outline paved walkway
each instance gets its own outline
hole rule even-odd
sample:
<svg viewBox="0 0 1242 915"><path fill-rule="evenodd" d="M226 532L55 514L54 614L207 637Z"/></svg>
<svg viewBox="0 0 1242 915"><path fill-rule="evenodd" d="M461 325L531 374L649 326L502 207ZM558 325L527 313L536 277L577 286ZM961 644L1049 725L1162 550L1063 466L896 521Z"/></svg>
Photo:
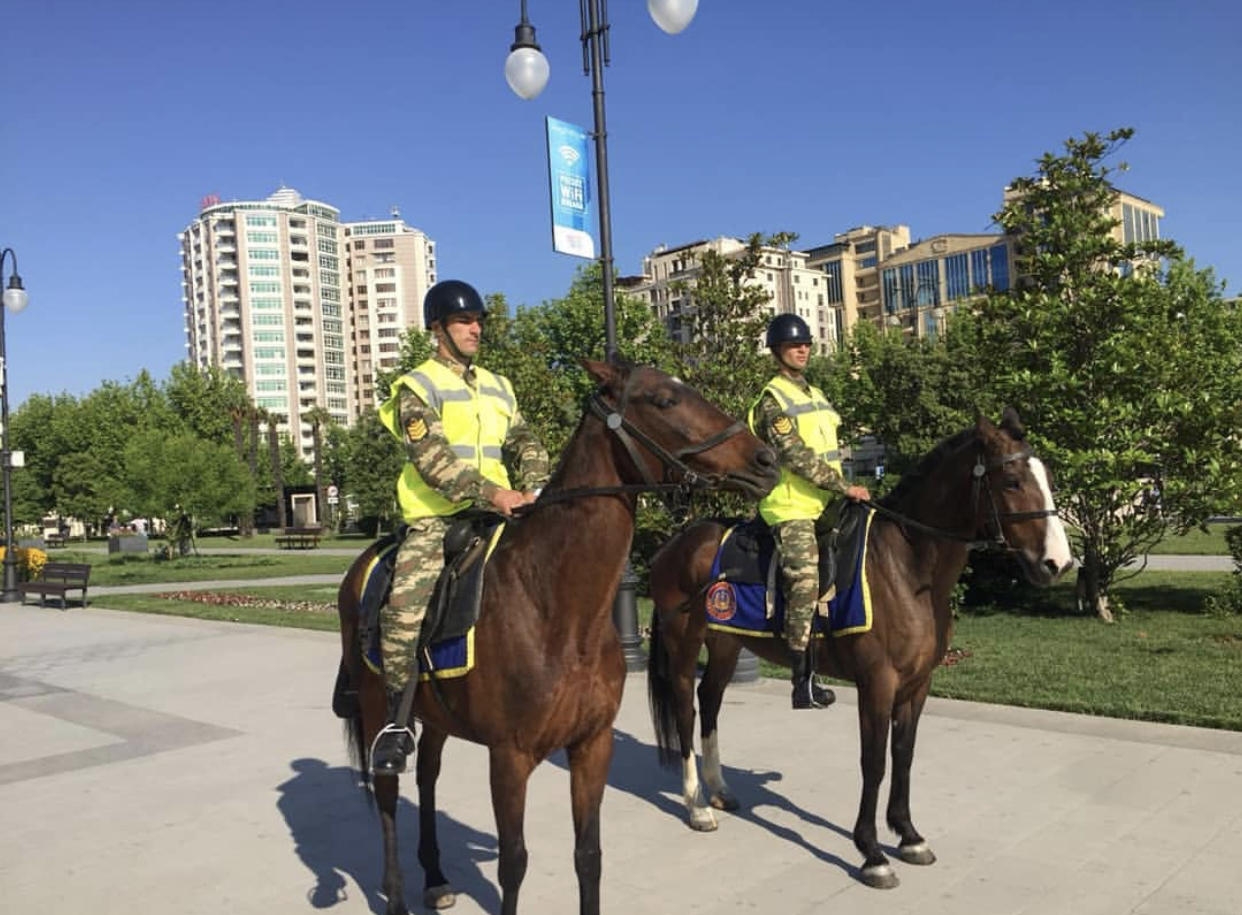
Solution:
<svg viewBox="0 0 1242 915"><path fill-rule="evenodd" d="M859 789L857 728L850 690L827 712L791 713L784 683L731 688L723 714L726 775L747 809L722 818L718 833L694 834L685 827L676 776L656 768L642 674L631 675L617 727L616 754L604 807L604 913L658 915L736 912L1018 915L1238 915L1242 874L1236 863L1242 833L1242 734L933 700L923 721L914 774L915 819L940 858L932 868L895 865L903 885L892 891L869 890L854 879L859 858L849 839ZM339 650L333 634L87 609L54 610L3 604L0 609L0 910L16 913L121 915L172 908L181 915L266 915L327 909L340 915L382 912L378 818L363 800L347 766L340 726L327 707ZM496 913L499 902L485 750L452 741L440 785L440 832L446 870L461 894L455 912ZM577 912L566 770L556 758L537 770L530 785L526 828L531 860L519 910L547 915ZM407 799L400 810L402 852L412 899L417 899L415 810Z"/></svg>

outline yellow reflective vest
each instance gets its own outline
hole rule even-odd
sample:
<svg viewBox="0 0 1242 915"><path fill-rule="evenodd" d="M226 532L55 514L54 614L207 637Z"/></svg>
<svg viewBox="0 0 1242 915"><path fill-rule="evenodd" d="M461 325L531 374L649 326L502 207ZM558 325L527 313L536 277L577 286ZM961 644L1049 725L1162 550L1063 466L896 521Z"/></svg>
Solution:
<svg viewBox="0 0 1242 915"><path fill-rule="evenodd" d="M389 399L379 407L379 420L400 440L405 441L405 431L400 427L399 402L403 387L410 389L440 417L446 438L456 457L477 469L485 479L503 488L512 488L502 456L502 449L518 406L509 380L476 366L476 388L471 387L447 366L431 358L393 383ZM470 501L450 502L427 484L412 463L407 462L397 483L398 498L404 519L409 523L425 517L452 515L470 506Z"/></svg>
<svg viewBox="0 0 1242 915"><path fill-rule="evenodd" d="M784 375L777 375L765 385L764 392L773 395L784 413L792 419L801 438L819 459L827 463L838 472L842 472L837 435L840 417L818 388L810 386L807 392ZM794 519L812 520L818 518L835 494L782 467L779 483L759 504L759 513L770 526ZM750 408L748 420L752 432L756 432L757 407L762 394Z"/></svg>

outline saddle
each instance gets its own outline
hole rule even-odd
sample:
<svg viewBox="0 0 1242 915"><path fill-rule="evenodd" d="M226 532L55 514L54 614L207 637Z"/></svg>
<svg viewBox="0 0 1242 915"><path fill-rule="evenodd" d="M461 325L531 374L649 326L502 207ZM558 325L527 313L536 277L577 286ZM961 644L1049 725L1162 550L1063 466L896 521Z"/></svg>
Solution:
<svg viewBox="0 0 1242 915"><path fill-rule="evenodd" d="M816 523L819 551L819 582L817 591L821 601L830 599L834 593L849 590L857 573L859 554L863 547L863 537L859 534L865 531L866 506L847 500L839 509L830 508ZM764 585L770 590L774 589L777 563L772 562L775 552L775 541L770 528L760 517L735 525L721 547L720 565L720 579L732 582Z"/></svg>
<svg viewBox="0 0 1242 915"><path fill-rule="evenodd" d="M485 559L498 537L504 520L496 514L481 512L462 512L447 529L444 539L444 567L439 577L421 629L418 650L419 655L430 644L462 636L476 624L480 613ZM367 574L359 610L360 637L364 646L371 644L378 626L380 610L390 595L397 552L407 530L403 527L381 539L377 547L377 556Z"/></svg>

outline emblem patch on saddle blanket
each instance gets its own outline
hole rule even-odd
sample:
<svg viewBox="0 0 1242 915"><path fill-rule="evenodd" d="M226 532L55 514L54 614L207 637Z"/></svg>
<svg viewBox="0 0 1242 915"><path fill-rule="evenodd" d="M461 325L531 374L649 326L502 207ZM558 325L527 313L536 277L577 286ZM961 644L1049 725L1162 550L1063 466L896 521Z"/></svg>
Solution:
<svg viewBox="0 0 1242 915"><path fill-rule="evenodd" d="M779 574L774 562L774 545L769 531L758 535L750 525L736 525L726 531L713 562L711 574L715 582L707 589L705 600L708 628L744 635L781 637L784 631L784 599L777 581ZM827 602L821 601L813 618L812 634L818 638L829 632L835 637L869 631L872 625L872 608L865 568L868 535L874 511L868 510L864 524L859 525L862 546L852 554L857 557L852 576L839 576L836 593ZM735 551L726 551L726 546L733 536L750 537L754 542L745 545L744 551L755 559L754 563L739 562Z"/></svg>
<svg viewBox="0 0 1242 915"><path fill-rule="evenodd" d="M378 674L382 672L382 654L378 621L380 607L387 601L392 585L392 579L396 556L402 537L387 535L364 576L359 611L363 629L370 620L369 635L363 654L363 660L372 671ZM463 676L475 667L474 652L474 624L463 631L441 638L434 638L424 654L419 657L419 680L450 679ZM505 526L499 523L491 533L482 556L475 569L468 573L471 577L478 576L480 586L482 570L499 540ZM428 618L423 625L431 625L432 621Z"/></svg>

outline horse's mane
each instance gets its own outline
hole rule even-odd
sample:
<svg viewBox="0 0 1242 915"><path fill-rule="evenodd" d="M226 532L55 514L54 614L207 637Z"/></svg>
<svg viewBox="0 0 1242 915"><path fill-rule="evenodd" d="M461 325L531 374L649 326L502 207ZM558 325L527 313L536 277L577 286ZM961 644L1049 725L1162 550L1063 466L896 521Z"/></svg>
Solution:
<svg viewBox="0 0 1242 915"><path fill-rule="evenodd" d="M957 452L975 436L977 430L973 427L969 427L944 439L930 451L910 470L903 475L896 487L879 501L880 506L895 510L899 509L947 457Z"/></svg>

